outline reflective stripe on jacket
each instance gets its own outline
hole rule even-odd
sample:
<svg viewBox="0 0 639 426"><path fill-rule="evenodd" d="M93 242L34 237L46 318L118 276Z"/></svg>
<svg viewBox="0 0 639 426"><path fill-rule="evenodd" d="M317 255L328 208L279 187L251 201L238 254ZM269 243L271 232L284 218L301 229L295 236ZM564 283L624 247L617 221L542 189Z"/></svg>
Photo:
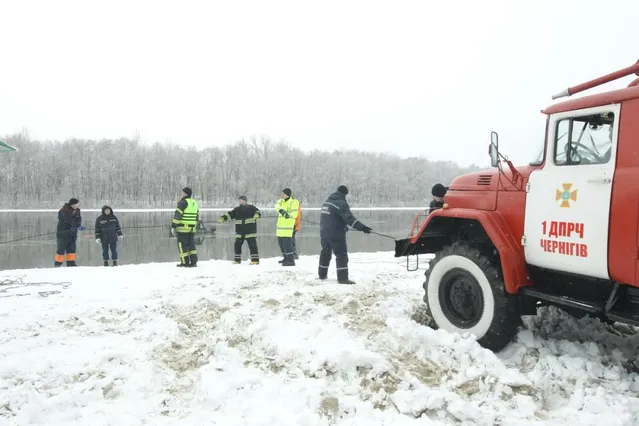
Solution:
<svg viewBox="0 0 639 426"><path fill-rule="evenodd" d="M342 240L346 238L346 233L349 226L359 231L364 228L364 224L354 217L351 212L349 204L346 200L345 195L339 192L335 192L329 196L327 200L322 205L320 217L320 238L330 240Z"/></svg>
<svg viewBox="0 0 639 426"><path fill-rule="evenodd" d="M257 221L261 216L261 211L256 206L248 204L240 205L231 210L221 217L224 221L229 220L235 220L235 228L236 238L240 238L243 236L246 238L253 238L257 237Z"/></svg>
<svg viewBox="0 0 639 426"><path fill-rule="evenodd" d="M174 227L178 233L195 233L199 217L199 207L197 202L193 199L189 197L186 197L179 202L172 221L172 227Z"/></svg>
<svg viewBox="0 0 639 426"><path fill-rule="evenodd" d="M279 199L275 205L275 209L278 214L276 237L292 237L295 226L295 222L298 214L299 201L291 197L287 199ZM280 210L284 210L290 216L287 220Z"/></svg>

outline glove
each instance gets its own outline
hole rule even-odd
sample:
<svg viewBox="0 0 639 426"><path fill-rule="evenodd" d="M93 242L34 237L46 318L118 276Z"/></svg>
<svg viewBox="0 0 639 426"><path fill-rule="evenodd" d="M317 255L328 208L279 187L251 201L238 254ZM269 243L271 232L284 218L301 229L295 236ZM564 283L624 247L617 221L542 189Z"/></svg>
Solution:
<svg viewBox="0 0 639 426"><path fill-rule="evenodd" d="M101 244L101 239L98 238L95 240L97 244Z"/></svg>
<svg viewBox="0 0 639 426"><path fill-rule="evenodd" d="M372 230L370 227L366 226L364 226L362 230L365 234L370 234L371 230Z"/></svg>
<svg viewBox="0 0 639 426"><path fill-rule="evenodd" d="M118 238L119 241L122 241L123 239L123 235L119 235Z"/></svg>
<svg viewBox="0 0 639 426"><path fill-rule="evenodd" d="M224 220L221 216L219 219L218 217L217 223L221 223L220 224L224 222Z"/></svg>
<svg viewBox="0 0 639 426"><path fill-rule="evenodd" d="M78 226L78 230L83 231L86 229L84 226L80 226L79 228Z"/></svg>
<svg viewBox="0 0 639 426"><path fill-rule="evenodd" d="M290 217L289 213L287 213L284 209L280 209L279 212L279 213L287 219L291 218Z"/></svg>
<svg viewBox="0 0 639 426"><path fill-rule="evenodd" d="M175 228L171 228L171 234L174 236L176 236L176 232Z"/></svg>

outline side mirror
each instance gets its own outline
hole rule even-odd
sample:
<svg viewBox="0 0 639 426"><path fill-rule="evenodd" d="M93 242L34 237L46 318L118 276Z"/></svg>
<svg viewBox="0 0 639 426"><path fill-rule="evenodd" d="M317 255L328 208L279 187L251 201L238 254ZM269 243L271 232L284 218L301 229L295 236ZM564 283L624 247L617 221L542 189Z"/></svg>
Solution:
<svg viewBox="0 0 639 426"><path fill-rule="evenodd" d="M498 139L498 134L492 130L491 135L491 142L489 148L489 153L491 161L491 167L497 167L499 163Z"/></svg>

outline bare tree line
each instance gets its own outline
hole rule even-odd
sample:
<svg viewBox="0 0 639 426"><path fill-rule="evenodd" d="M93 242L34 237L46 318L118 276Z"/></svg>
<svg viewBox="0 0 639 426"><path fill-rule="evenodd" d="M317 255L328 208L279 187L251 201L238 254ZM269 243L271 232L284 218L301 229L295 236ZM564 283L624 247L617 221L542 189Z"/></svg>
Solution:
<svg viewBox="0 0 639 426"><path fill-rule="evenodd" d="M98 207L106 203L122 208L173 207L183 186L191 186L202 207L222 207L236 204L238 195L246 195L253 204L270 206L278 198L283 188L290 187L294 195L308 206L317 206L341 183L350 188L349 201L352 206L424 206L430 198L430 189L437 181L447 184L457 175L477 170L476 165L464 169L453 162L431 161L422 157L402 158L392 155L352 150L305 152L283 141L273 141L267 137L244 140L221 147L211 147L199 150L168 143L143 144L137 138L98 141L73 139L62 142L31 140L26 133L5 137L5 141L18 148L19 152L0 155L0 205L4 208L55 208L71 197L80 198L83 208Z"/></svg>

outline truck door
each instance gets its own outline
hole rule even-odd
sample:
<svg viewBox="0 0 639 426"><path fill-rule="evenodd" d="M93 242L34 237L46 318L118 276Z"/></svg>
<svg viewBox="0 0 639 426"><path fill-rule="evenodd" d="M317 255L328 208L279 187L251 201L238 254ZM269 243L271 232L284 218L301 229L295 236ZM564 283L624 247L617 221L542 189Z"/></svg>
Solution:
<svg viewBox="0 0 639 426"><path fill-rule="evenodd" d="M549 117L544 167L531 173L527 189L523 243L526 260L528 264L560 271L605 279L609 279L608 260L608 240L611 194L616 162L617 138L620 108L619 104L604 106L554 114Z"/></svg>

